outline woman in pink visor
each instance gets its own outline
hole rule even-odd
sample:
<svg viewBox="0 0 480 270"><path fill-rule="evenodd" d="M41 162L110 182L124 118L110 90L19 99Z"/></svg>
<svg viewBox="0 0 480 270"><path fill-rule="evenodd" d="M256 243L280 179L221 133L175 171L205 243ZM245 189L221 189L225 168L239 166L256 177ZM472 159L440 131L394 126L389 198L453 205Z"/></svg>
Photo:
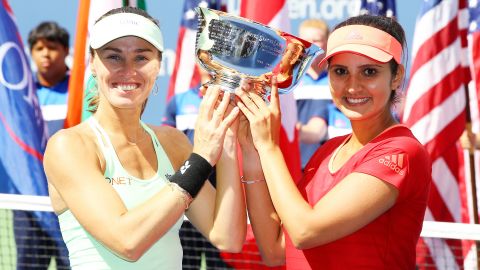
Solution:
<svg viewBox="0 0 480 270"><path fill-rule="evenodd" d="M431 164L426 150L407 127L398 123L392 114L392 107L397 99L397 91L404 81L405 69L402 60L405 35L401 25L393 19L379 16L362 15L350 18L338 25L328 39L327 52L320 65L327 65L331 92L335 105L351 120L352 134L331 139L315 153L306 167L304 177L296 184L289 173L279 146L280 110L276 81L273 77L271 102L268 106L261 98L244 91L237 91L238 106L249 121L242 121L240 140L244 157L243 172L249 215L264 262L271 265L286 264L288 269L415 269L415 248L421 231L431 180Z"/></svg>

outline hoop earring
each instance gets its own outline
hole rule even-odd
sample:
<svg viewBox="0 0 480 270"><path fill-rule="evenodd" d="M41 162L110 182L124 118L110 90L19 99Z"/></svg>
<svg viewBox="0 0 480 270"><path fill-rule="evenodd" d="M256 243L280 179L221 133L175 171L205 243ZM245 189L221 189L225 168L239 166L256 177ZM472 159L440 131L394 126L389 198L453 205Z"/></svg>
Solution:
<svg viewBox="0 0 480 270"><path fill-rule="evenodd" d="M96 75L93 74L88 78L86 86L85 93L94 92L98 92L98 86L96 78Z"/></svg>
<svg viewBox="0 0 480 270"><path fill-rule="evenodd" d="M94 92L98 92L98 87L96 75L91 75L93 76L88 77L87 83L85 89L86 90L85 93Z"/></svg>
<svg viewBox="0 0 480 270"><path fill-rule="evenodd" d="M152 93L154 96L157 96L159 92L158 86L155 81L154 87Z"/></svg>

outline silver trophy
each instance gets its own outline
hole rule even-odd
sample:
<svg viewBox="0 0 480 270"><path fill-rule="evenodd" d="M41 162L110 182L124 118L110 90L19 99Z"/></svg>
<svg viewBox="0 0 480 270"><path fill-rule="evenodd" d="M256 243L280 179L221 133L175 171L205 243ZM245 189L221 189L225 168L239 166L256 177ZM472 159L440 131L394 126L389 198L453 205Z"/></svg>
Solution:
<svg viewBox="0 0 480 270"><path fill-rule="evenodd" d="M248 89L263 97L269 96L270 88L270 82L272 75L276 76L280 94L288 93L293 89L309 66L314 58L324 52L320 47L285 32L280 31L250 20L212 9L197 7L198 19L198 30L196 40L196 57L199 64L211 74L213 79L208 83L221 86L222 90L232 92L241 85L248 84Z"/></svg>

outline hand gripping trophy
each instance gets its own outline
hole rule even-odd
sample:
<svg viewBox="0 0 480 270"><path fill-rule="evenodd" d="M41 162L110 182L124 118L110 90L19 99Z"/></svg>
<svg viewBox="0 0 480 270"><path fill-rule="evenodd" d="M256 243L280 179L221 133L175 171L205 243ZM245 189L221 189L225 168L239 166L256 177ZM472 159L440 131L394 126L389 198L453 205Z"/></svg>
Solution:
<svg viewBox="0 0 480 270"><path fill-rule="evenodd" d="M196 11L199 16L198 29L196 41L196 58L200 65L210 73L213 78L209 83L221 86L223 90L231 92L244 83L250 84L250 90L265 98L269 95L270 87L270 80L272 75L276 75L280 94L288 93L293 89L309 66L314 58L323 53L322 49L315 45L285 32L280 31L250 20L212 9L196 7Z"/></svg>

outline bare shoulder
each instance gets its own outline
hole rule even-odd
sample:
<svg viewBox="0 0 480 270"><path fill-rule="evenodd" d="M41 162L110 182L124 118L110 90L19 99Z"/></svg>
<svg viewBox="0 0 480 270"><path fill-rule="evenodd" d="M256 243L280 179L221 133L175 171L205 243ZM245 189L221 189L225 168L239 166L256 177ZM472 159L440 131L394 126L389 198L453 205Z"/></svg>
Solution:
<svg viewBox="0 0 480 270"><path fill-rule="evenodd" d="M82 123L74 127L58 131L49 139L44 157L44 167L48 182L49 192L53 207L56 213L61 213L68 208L61 193L70 194L67 192L71 189L76 190L78 186L83 184L90 179L94 179L94 177L90 177L91 173L96 173L100 174L104 169L104 160L96 144L96 137L86 123Z"/></svg>
<svg viewBox="0 0 480 270"><path fill-rule="evenodd" d="M73 166L76 164L68 164L67 161L72 159L83 160L89 162L96 162L98 165L98 151L95 137L93 133L86 123L83 123L71 128L61 130L54 134L48 141L44 157L44 164L47 175L52 171L59 167L66 166Z"/></svg>
<svg viewBox="0 0 480 270"><path fill-rule="evenodd" d="M95 142L92 138L92 135L87 126L85 122L78 125L71 128L61 130L55 133L48 141L45 156L48 156L59 151L62 153L71 152L66 150L75 149L82 149L86 147L90 148L95 146Z"/></svg>
<svg viewBox="0 0 480 270"><path fill-rule="evenodd" d="M168 126L150 126L154 131L160 143L165 151L171 162L175 170L177 170L189 156L193 148L187 136L179 130L175 128Z"/></svg>

